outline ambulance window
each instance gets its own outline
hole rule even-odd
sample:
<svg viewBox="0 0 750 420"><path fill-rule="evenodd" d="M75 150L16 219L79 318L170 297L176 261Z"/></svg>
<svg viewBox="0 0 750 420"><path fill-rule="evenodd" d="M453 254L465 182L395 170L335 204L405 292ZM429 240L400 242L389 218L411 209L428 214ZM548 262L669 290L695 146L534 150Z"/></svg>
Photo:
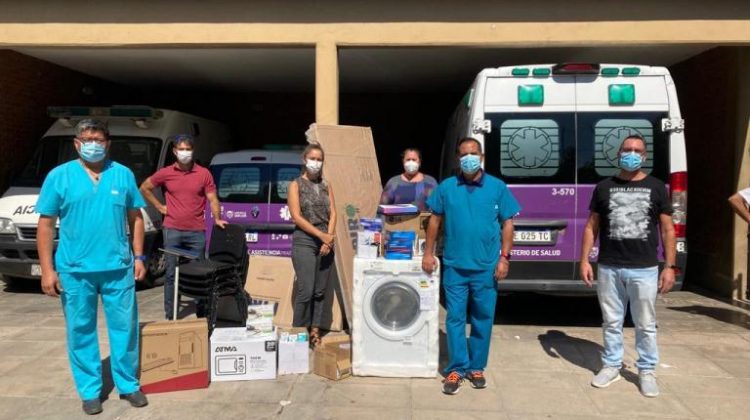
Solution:
<svg viewBox="0 0 750 420"><path fill-rule="evenodd" d="M299 165L274 165L272 171L273 171L272 180L273 181L271 203L286 203L288 195L288 187L290 182L300 176L301 169Z"/></svg>
<svg viewBox="0 0 750 420"><path fill-rule="evenodd" d="M594 123L594 160L596 173L600 176L613 176L619 172L618 153L620 147L625 138L631 135L639 135L644 138L648 155L653 157L653 151L654 131L650 121L643 119L600 119ZM650 173L653 168L653 159L647 159L644 163L642 168L646 173Z"/></svg>
<svg viewBox="0 0 750 420"><path fill-rule="evenodd" d="M647 158L643 165L643 170L647 173L666 182L669 174L669 135L660 129L661 118L667 118L667 113L663 112L579 112L577 116L577 138L578 184L594 184L605 178L619 174L618 155L619 148L625 137L636 133L644 138L647 149Z"/></svg>
<svg viewBox="0 0 750 420"><path fill-rule="evenodd" d="M268 181L267 170L258 166L238 165L220 165L212 168L217 186L218 196L220 201L234 203L266 203L268 199L267 196L267 187Z"/></svg>
<svg viewBox="0 0 750 420"><path fill-rule="evenodd" d="M513 177L547 177L555 175L558 171L560 164L560 132L558 124L552 119L525 119L521 120L511 119L503 122L500 128L500 139L501 147L500 170L503 175Z"/></svg>
<svg viewBox="0 0 750 420"><path fill-rule="evenodd" d="M575 122L575 113L539 113L511 113L485 114L492 121L492 128L489 135L485 137L485 168L490 174L498 175L507 182L517 184L575 183Z"/></svg>

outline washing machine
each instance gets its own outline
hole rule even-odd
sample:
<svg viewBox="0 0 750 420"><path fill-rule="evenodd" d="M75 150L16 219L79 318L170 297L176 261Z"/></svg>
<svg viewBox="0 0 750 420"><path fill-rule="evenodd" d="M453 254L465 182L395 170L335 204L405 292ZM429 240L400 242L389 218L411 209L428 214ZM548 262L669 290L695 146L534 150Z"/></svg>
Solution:
<svg viewBox="0 0 750 420"><path fill-rule="evenodd" d="M437 373L439 353L439 268L429 276L421 269L421 258L408 260L363 259L355 257L353 275L352 370L354 375L388 377L435 377Z"/></svg>

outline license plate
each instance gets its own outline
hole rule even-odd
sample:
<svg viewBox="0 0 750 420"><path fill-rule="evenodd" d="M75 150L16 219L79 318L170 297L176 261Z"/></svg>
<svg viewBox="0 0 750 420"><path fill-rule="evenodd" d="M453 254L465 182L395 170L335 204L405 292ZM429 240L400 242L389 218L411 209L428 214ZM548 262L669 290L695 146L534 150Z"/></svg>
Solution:
<svg viewBox="0 0 750 420"><path fill-rule="evenodd" d="M514 243L518 244L529 243L552 243L552 235L551 231L514 231Z"/></svg>
<svg viewBox="0 0 750 420"><path fill-rule="evenodd" d="M35 276L41 276L41 266L38 264L32 264L30 270L30 275Z"/></svg>
<svg viewBox="0 0 750 420"><path fill-rule="evenodd" d="M258 233L256 232L245 232L246 242L255 243L259 242L258 241Z"/></svg>

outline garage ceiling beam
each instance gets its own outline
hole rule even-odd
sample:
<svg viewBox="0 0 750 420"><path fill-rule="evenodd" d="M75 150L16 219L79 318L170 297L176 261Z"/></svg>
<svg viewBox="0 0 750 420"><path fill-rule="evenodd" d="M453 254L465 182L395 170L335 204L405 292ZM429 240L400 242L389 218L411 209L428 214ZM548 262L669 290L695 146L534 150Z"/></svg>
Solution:
<svg viewBox="0 0 750 420"><path fill-rule="evenodd" d="M430 22L293 24L285 23L140 23L136 24L88 23L84 25L65 23L0 23L0 47L53 46L84 46L97 47L120 46L236 46L313 45L322 41L331 41L340 46L475 46L480 47L575 46L673 44L705 43L727 45L750 45L750 20L657 20L653 21L579 22L511 22L435 23Z"/></svg>

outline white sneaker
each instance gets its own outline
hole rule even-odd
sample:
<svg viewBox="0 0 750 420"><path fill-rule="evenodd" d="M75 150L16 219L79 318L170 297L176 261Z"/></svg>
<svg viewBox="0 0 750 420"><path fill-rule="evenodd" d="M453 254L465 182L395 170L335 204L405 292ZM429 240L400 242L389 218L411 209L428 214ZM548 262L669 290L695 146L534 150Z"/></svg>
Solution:
<svg viewBox="0 0 750 420"><path fill-rule="evenodd" d="M643 371L639 372L639 388L642 395L653 398L659 395L659 389L658 384L656 378L655 372L651 370L647 371Z"/></svg>
<svg viewBox="0 0 750 420"><path fill-rule="evenodd" d="M592 380L591 385L598 388L605 388L617 381L621 379L620 370L619 368L609 366L605 366L594 376Z"/></svg>

